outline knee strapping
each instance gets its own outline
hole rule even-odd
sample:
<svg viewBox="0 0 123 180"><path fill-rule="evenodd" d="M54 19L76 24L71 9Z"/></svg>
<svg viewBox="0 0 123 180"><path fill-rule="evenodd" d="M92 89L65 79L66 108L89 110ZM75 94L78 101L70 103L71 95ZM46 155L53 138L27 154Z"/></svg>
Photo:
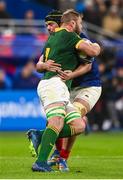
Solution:
<svg viewBox="0 0 123 180"><path fill-rule="evenodd" d="M81 115L82 116L86 114L87 112L87 108L82 104L78 102L74 102L73 104L76 109Z"/></svg>
<svg viewBox="0 0 123 180"><path fill-rule="evenodd" d="M66 114L65 107L63 106L55 106L50 108L49 107L46 111L46 113L47 119L48 119L58 116L64 118Z"/></svg>
<svg viewBox="0 0 123 180"><path fill-rule="evenodd" d="M73 111L71 112L69 112L66 116L64 120L66 124L67 123L68 123L76 119L81 118L81 114L79 112Z"/></svg>

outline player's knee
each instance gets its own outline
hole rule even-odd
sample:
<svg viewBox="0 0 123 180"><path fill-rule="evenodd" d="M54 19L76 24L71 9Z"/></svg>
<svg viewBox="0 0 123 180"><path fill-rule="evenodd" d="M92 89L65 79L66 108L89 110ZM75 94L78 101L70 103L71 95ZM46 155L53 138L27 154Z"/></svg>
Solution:
<svg viewBox="0 0 123 180"><path fill-rule="evenodd" d="M44 111L46 111L46 115L48 120L48 125L54 126L52 127L59 129L57 130L61 130L63 128L64 122L64 118L66 114L65 107L61 104L62 105L58 104L52 104L51 106L47 106L49 107Z"/></svg>
<svg viewBox="0 0 123 180"><path fill-rule="evenodd" d="M70 122L70 124L73 128L74 126L75 134L77 135L83 133L85 129L86 125L84 121L83 122L82 118L78 118L80 119L77 119L73 121Z"/></svg>
<svg viewBox="0 0 123 180"><path fill-rule="evenodd" d="M76 134L80 134L84 132L85 128L85 124L81 123L81 124L75 126L75 130Z"/></svg>
<svg viewBox="0 0 123 180"><path fill-rule="evenodd" d="M76 135L82 133L83 129L83 127L81 121L81 114L79 112L75 111L72 111L68 113L65 118L65 122L71 126L72 128L73 130L74 128L74 134Z"/></svg>
<svg viewBox="0 0 123 180"><path fill-rule="evenodd" d="M62 127L63 129L64 123L64 119L61 117L57 117L59 116L51 118L48 120L48 126L52 126L58 130L59 131L61 131Z"/></svg>

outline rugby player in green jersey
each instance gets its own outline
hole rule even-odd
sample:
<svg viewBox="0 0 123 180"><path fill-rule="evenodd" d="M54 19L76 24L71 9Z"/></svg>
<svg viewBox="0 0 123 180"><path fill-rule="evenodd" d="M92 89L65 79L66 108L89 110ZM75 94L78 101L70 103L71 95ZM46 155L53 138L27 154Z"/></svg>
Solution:
<svg viewBox="0 0 123 180"><path fill-rule="evenodd" d="M69 93L67 85L69 89L71 85L71 80L67 81L66 84L57 76L59 74L56 72L46 72L43 80L39 83L38 90L39 97L41 98L47 117L48 121L48 125L42 136L41 147L38 157L37 161L35 163L32 168L33 171L53 171L47 164L47 160L53 146L58 136L59 137L67 137L79 134L83 131L85 127L85 123L81 120L81 116L69 102ZM81 18L79 14L73 11L74 12L68 12L63 14L62 21L62 28L55 33L50 36L46 44L45 49L45 53L44 60L54 59L56 63L61 64L62 70L74 70L77 66L76 49L81 51L86 54L93 57L98 55L100 51L99 45L95 43L87 43L79 37L72 31L78 32L82 29L81 24ZM66 113L68 113L67 117L65 118ZM64 117L65 119L65 125L64 122ZM42 63L39 64L42 66ZM63 61L63 57L65 58ZM64 44L64 46L61 45Z"/></svg>

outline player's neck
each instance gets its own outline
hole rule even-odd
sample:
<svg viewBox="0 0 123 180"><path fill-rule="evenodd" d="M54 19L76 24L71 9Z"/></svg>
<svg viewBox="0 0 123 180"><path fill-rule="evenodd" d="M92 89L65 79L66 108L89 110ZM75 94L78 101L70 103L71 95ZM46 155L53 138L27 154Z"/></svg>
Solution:
<svg viewBox="0 0 123 180"><path fill-rule="evenodd" d="M67 24L68 25L64 24L60 27L67 29L69 32L73 32L73 27L71 25Z"/></svg>

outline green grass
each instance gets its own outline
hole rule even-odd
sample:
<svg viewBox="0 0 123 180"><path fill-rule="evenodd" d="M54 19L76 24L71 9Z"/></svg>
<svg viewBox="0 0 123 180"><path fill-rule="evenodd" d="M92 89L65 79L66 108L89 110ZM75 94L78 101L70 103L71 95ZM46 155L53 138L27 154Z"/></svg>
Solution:
<svg viewBox="0 0 123 180"><path fill-rule="evenodd" d="M123 179L123 132L111 133L113 132L107 133L94 133L87 136L82 135L78 137L71 154L70 158L68 162L70 168L70 172L66 173L54 172L56 173L42 173L32 172L31 169L32 163L36 160L30 156L28 149L28 142L24 132L19 133L19 132L8 133L8 131L0 134L0 178L6 178L17 179L21 178L26 179L56 179L54 178L61 179L103 179Z"/></svg>

